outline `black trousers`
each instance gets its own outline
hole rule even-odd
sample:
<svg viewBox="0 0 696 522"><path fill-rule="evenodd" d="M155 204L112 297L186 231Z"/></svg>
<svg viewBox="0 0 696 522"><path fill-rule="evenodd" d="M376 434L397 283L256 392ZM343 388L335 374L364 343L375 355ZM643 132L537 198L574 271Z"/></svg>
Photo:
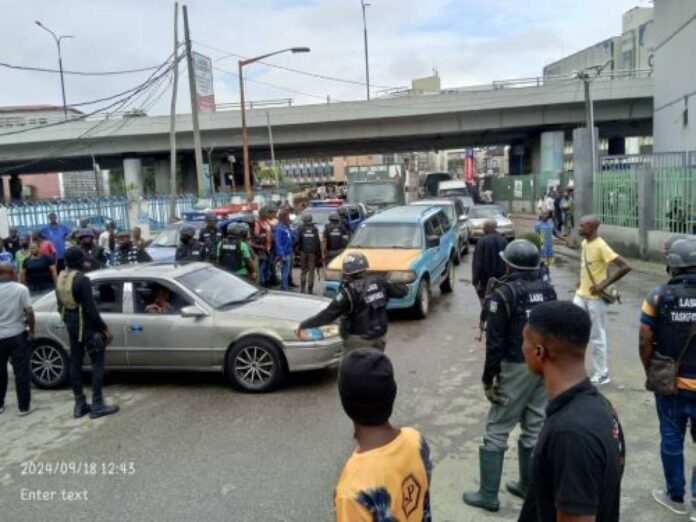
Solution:
<svg viewBox="0 0 696 522"><path fill-rule="evenodd" d="M29 409L31 397L30 384L30 344L25 333L19 334L21 335L0 339L0 406L4 406L4 400L6 395L8 382L8 376L7 365L9 359L12 363L15 379L19 411L25 411Z"/></svg>
<svg viewBox="0 0 696 522"><path fill-rule="evenodd" d="M83 377L82 368L86 350L84 341L79 341L78 328L69 326L68 329L70 340L70 379L74 397L76 402L81 402L85 401L85 397L83 387ZM103 382L105 367L105 354L103 351L96 354L90 354L90 358L92 365L92 404L103 404ZM84 338L87 338L88 332L85 332Z"/></svg>

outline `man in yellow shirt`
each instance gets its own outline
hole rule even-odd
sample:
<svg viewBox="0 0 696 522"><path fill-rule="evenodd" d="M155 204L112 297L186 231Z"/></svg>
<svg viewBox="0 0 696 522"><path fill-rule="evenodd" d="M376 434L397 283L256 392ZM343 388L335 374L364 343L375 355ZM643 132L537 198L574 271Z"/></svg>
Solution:
<svg viewBox="0 0 696 522"><path fill-rule="evenodd" d="M573 302L588 312L592 321L591 337L593 373L590 381L595 385L602 385L610 382L607 358L606 318L607 305L602 299L600 295L602 291L622 278L632 270L625 260L620 256L598 235L599 221L595 216L583 216L579 223L579 235L584 238L581 246L582 252L581 256L580 279ZM618 269L613 275L609 277L608 269L613 263Z"/></svg>
<svg viewBox="0 0 696 522"><path fill-rule="evenodd" d="M345 464L335 491L336 522L427 522L431 521L429 486L432 466L428 444L417 430L410 428L396 428L389 423L397 390L391 361L381 351L371 348L357 348L343 358L339 373L339 392L344 410L354 423L358 446Z"/></svg>

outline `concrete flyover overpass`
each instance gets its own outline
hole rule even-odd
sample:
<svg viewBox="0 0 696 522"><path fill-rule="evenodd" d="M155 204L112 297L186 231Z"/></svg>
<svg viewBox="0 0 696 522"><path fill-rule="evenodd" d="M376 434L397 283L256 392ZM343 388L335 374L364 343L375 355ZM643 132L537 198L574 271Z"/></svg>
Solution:
<svg viewBox="0 0 696 522"><path fill-rule="evenodd" d="M540 135L548 131L564 131L568 137L572 129L584 125L584 85L575 78L547 80L497 82L488 86L446 90L433 94L379 98L368 101L330 103L251 110L247 112L252 156L257 159L269 157L267 114L271 122L276 155L280 158L452 148L456 147L522 143L531 147L532 157L540 155ZM162 176L168 170L169 116L122 119L85 120L14 134L2 135L14 129L0 129L0 174L91 169L93 156L105 168L112 168L127 160L158 160ZM610 137L652 135L653 83L651 76L635 77L597 78L592 84L595 118L601 136ZM215 145L216 154L240 154L240 118L238 110L200 114L203 146ZM190 114L177 115L177 147L184 156L192 155L192 127ZM192 162L184 157L185 168L192 168Z"/></svg>

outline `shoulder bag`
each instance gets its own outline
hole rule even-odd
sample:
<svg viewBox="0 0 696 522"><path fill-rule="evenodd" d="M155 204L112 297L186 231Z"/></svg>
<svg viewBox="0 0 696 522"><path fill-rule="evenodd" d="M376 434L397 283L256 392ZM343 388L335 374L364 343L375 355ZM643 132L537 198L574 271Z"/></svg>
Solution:
<svg viewBox="0 0 696 522"><path fill-rule="evenodd" d="M621 303L621 297L618 288L614 285L609 285L603 290L599 293L599 297L607 304ZM582 254L583 264L593 286L596 286L597 284L589 268L586 255L586 246L582 250Z"/></svg>
<svg viewBox="0 0 696 522"><path fill-rule="evenodd" d="M682 359L696 334L696 322L691 327L690 333L676 361L670 357L657 353L653 353L647 372L646 389L661 395L669 396L678 394L677 382L679 367Z"/></svg>

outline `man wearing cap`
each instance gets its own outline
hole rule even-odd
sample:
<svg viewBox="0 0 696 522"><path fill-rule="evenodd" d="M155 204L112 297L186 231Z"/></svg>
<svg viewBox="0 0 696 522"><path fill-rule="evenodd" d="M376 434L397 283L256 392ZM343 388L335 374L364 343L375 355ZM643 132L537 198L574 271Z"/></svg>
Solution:
<svg viewBox="0 0 696 522"><path fill-rule="evenodd" d="M208 252L212 255L216 250L217 243L222 240L223 235L218 228L217 223L217 218L214 212L211 211L206 213L206 224L200 233L200 239L204 244Z"/></svg>
<svg viewBox="0 0 696 522"><path fill-rule="evenodd" d="M314 225L311 213L305 212L302 216L302 226L297 230L296 239L296 244L300 254L300 264L301 270L300 289L301 293L306 293L313 294L314 288L314 272L318 257L321 265L321 241L317 227Z"/></svg>
<svg viewBox="0 0 696 522"><path fill-rule="evenodd" d="M116 235L116 241L117 245L112 260L112 265L115 266L148 262L152 261L152 259L146 251L146 250L139 246L135 245L132 241L130 231L126 230L121 230Z"/></svg>
<svg viewBox="0 0 696 522"><path fill-rule="evenodd" d="M70 378L75 402L74 417L79 418L89 414L92 419L116 413L120 409L115 405L105 405L103 395L103 382L106 346L112 341L112 334L101 317L94 300L91 282L83 273L86 262L83 250L79 247L70 247L65 253L66 269L59 275L56 287L56 294L59 310L67 329L70 341ZM86 352L90 356L92 368L92 404L88 404L83 390L82 367Z"/></svg>
<svg viewBox="0 0 696 522"><path fill-rule="evenodd" d="M523 499L528 489L531 456L544 420L547 399L540 376L529 372L522 351L522 333L531 310L542 303L556 300L556 293L551 285L541 280L539 276L540 254L535 245L523 238L511 242L500 255L506 264L507 276L493 287L486 303L488 315L486 333L486 354L482 379L485 395L491 404L483 436L483 444L479 449L480 477L480 491L464 492L463 499L466 504L490 511L499 511L498 495L503 467L503 461L509 435L516 425L520 423L521 433L518 444L519 481L507 483L507 491Z"/></svg>
<svg viewBox="0 0 696 522"><path fill-rule="evenodd" d="M397 428L389 422L397 392L392 364L385 354L371 348L358 348L344 357L339 370L338 388L343 409L354 425L354 435L358 445L346 463L337 483L335 497L336 522L354 522L431 521L430 488L432 468L430 449L426 440L418 431L412 428Z"/></svg>
<svg viewBox="0 0 696 522"><path fill-rule="evenodd" d="M15 377L18 406L18 415L23 416L27 415L31 412L30 405L31 400L30 381L30 342L34 337L34 314L28 289L22 284L15 282L16 276L14 266L8 262L0 262L0 301L2 305L0 309L0 415L5 411L5 398L8 381L7 362L11 361Z"/></svg>
<svg viewBox="0 0 696 522"><path fill-rule="evenodd" d="M664 488L653 490L652 495L657 502L676 515L686 515L689 511L685 502L686 487L684 473L684 441L688 422L696 423L696 240L677 236L667 243L666 265L671 278L666 284L654 288L646 297L642 305L639 335L639 347L640 357L646 373L648 390L655 393L655 401L659 423L661 457L666 484ZM676 365L676 375L670 375L663 387L648 375L666 362ZM691 492L696 491L696 474L691 480ZM696 513L695 504L691 512Z"/></svg>
<svg viewBox="0 0 696 522"><path fill-rule="evenodd" d="M338 213L332 212L329 217L329 224L325 226L323 233L324 237L324 242L326 253L325 258L325 262L327 265L344 250L348 243L349 238L349 234L342 223Z"/></svg>
<svg viewBox="0 0 696 522"><path fill-rule="evenodd" d="M407 295L408 289L407 285L392 283L380 276L367 274L369 264L366 257L359 253L352 253L343 258L343 282L336 296L323 311L299 324L297 335L302 330L328 325L341 318L341 333L346 351L361 347L371 347L384 351L386 346L386 336L388 324L387 307L389 298L401 298Z"/></svg>
<svg viewBox="0 0 696 522"><path fill-rule="evenodd" d="M55 256L58 271L62 270L64 266L64 257L66 246L66 239L69 235L71 231L70 228L58 222L58 218L56 212L51 212L48 217L49 220L49 224L42 228L39 232L42 238L51 242L55 249Z"/></svg>
<svg viewBox="0 0 696 522"><path fill-rule="evenodd" d="M176 249L175 258L176 262L182 263L200 261L205 261L208 255L206 247L204 243L195 239L195 230L192 226L184 225L180 231L180 243Z"/></svg>
<svg viewBox="0 0 696 522"><path fill-rule="evenodd" d="M83 228L78 231L77 236L80 248L82 249L86 260L85 271L87 272L101 269L106 266L107 260L104 251L99 247L94 245L94 231L90 228Z"/></svg>

